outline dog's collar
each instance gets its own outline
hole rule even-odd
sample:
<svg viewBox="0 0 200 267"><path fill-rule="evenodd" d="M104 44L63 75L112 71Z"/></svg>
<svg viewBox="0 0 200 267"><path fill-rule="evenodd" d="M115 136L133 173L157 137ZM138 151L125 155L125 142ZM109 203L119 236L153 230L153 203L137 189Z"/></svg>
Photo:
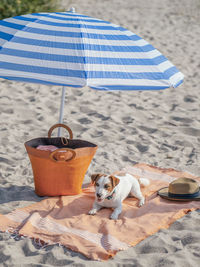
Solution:
<svg viewBox="0 0 200 267"><path fill-rule="evenodd" d="M107 200L111 200L112 199L114 194L115 194L115 189L112 194L110 196L106 197Z"/></svg>

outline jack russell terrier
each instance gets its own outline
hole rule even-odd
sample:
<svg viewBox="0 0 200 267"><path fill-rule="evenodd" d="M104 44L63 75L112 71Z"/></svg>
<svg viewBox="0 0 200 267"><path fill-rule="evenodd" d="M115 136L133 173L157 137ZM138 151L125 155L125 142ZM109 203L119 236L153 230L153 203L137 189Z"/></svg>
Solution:
<svg viewBox="0 0 200 267"><path fill-rule="evenodd" d="M122 204L123 200L129 196L129 194L139 199L139 208L144 204L145 200L144 196L142 194L140 189L140 185L146 186L150 183L148 179L141 178L138 180L127 172L124 176L115 175L115 176L111 175L99 174L93 174L91 177L92 183L94 184L96 192L95 193L95 201L93 205L93 208L89 211L89 215L95 215L100 209L104 207L109 208L113 208L114 210L109 219L117 220L119 215L122 211Z"/></svg>

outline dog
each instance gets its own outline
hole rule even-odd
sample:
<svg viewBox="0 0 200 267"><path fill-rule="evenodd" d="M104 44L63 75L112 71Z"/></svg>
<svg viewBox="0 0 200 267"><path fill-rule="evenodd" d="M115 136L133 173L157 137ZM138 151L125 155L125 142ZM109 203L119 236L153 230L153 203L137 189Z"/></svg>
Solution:
<svg viewBox="0 0 200 267"><path fill-rule="evenodd" d="M95 187L95 200L93 206L93 208L89 211L88 215L95 215L100 209L104 207L109 208L113 208L114 210L111 215L109 219L117 220L122 211L122 204L123 200L129 196L129 194L139 199L139 208L145 203L145 199L141 192L140 185L148 186L150 183L148 179L140 178L139 180L130 174L127 173L121 176L117 175L95 174L91 175L91 180Z"/></svg>

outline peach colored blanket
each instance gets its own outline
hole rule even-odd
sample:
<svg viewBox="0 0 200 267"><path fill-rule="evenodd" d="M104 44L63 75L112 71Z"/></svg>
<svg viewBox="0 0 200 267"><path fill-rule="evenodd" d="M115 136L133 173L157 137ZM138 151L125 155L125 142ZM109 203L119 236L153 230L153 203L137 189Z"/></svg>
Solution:
<svg viewBox="0 0 200 267"><path fill-rule="evenodd" d="M156 195L157 190L169 184L173 180L184 175L199 180L199 178L187 173L180 172L172 169L163 169L143 164L137 164L122 170L139 177L149 178L151 182L150 186L143 189L143 193L146 197L146 204L140 208L137 207L137 201L134 197L126 199L123 204L123 210L117 221L109 220L111 209L103 209L95 216L86 215L92 206L94 199L94 190L92 186L84 189L82 194L75 196L68 196L48 198L27 207L18 209L6 215L0 215L0 231L16 232L20 235L26 236L40 240L48 244L53 244L58 243L83 254L87 257L94 260L105 260L115 255L118 251L127 249L131 246L137 245L140 241L153 234L162 228L167 228L175 221L183 216L190 211L200 208L200 202L196 201L184 202L176 202L165 200Z"/></svg>

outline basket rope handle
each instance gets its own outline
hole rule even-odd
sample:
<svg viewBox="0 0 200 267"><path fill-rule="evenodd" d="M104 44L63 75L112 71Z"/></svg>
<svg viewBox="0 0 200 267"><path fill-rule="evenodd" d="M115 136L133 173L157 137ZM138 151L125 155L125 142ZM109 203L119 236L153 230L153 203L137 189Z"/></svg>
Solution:
<svg viewBox="0 0 200 267"><path fill-rule="evenodd" d="M69 139L73 139L73 134L71 128L68 126L67 125L58 123L58 124L53 125L49 130L48 133L48 138L51 138L52 133L55 128L62 127L66 129L68 131L69 135ZM61 141L63 145L67 145L68 143L68 142L67 138L61 137Z"/></svg>
<svg viewBox="0 0 200 267"><path fill-rule="evenodd" d="M49 156L51 160L53 160L55 162L66 162L70 161L76 157L76 153L75 150L68 148L62 148L58 149L54 150L56 151L51 152ZM67 153L65 152L69 152L68 151L72 153L72 156L70 158L66 158Z"/></svg>

